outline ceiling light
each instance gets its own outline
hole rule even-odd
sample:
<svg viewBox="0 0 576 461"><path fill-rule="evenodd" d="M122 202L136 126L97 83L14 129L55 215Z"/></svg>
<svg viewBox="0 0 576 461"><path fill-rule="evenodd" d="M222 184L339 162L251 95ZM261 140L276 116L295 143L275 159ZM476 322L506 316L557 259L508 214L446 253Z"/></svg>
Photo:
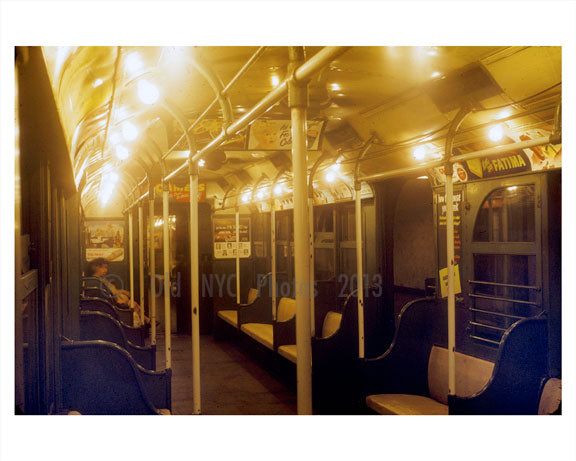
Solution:
<svg viewBox="0 0 576 461"><path fill-rule="evenodd" d="M143 68L143 63L139 53L137 52L133 52L126 57L125 66L127 71L134 76Z"/></svg>
<svg viewBox="0 0 576 461"><path fill-rule="evenodd" d="M430 77L433 78L437 78L441 76L441 73L437 71L436 71L432 73Z"/></svg>
<svg viewBox="0 0 576 461"><path fill-rule="evenodd" d="M205 165L205 161L204 159L200 159L198 162L198 167L204 167Z"/></svg>
<svg viewBox="0 0 576 461"><path fill-rule="evenodd" d="M277 184L274 188L274 195L278 196L278 195L282 194L283 190L283 186L281 184Z"/></svg>
<svg viewBox="0 0 576 461"><path fill-rule="evenodd" d="M251 196L250 192L247 192L242 195L242 202L247 203L250 199L250 194Z"/></svg>
<svg viewBox="0 0 576 461"><path fill-rule="evenodd" d="M499 119L504 119L510 117L512 114L512 112L510 108L506 108L499 112L496 118Z"/></svg>
<svg viewBox="0 0 576 461"><path fill-rule="evenodd" d="M428 179L428 176L424 175L422 176L417 177L417 179Z"/></svg>
<svg viewBox="0 0 576 461"><path fill-rule="evenodd" d="M422 145L418 146L414 149L413 154L414 159L419 160L424 160L428 153L428 149L425 145Z"/></svg>
<svg viewBox="0 0 576 461"><path fill-rule="evenodd" d="M157 87L153 84L146 80L140 80L138 83L138 95L141 101L145 104L151 105L156 103L159 98L159 91Z"/></svg>
<svg viewBox="0 0 576 461"><path fill-rule="evenodd" d="M500 124L499 124L492 127L489 132L489 138L493 141L495 142L501 140L504 135L504 130L502 125Z"/></svg>
<svg viewBox="0 0 576 461"><path fill-rule="evenodd" d="M115 187L118 180L118 174L112 171L110 171L102 175L99 193L100 201L102 205L106 205L111 197Z"/></svg>
<svg viewBox="0 0 576 461"><path fill-rule="evenodd" d="M120 121L121 121L128 118L129 115L127 110L125 106L120 106L115 109L115 120Z"/></svg>
<svg viewBox="0 0 576 461"><path fill-rule="evenodd" d="M95 89L103 84L103 79L99 78L92 83L92 85Z"/></svg>
<svg viewBox="0 0 576 461"><path fill-rule="evenodd" d="M272 75L271 80L273 86L275 87L279 85L280 81L278 76L276 75Z"/></svg>
<svg viewBox="0 0 576 461"><path fill-rule="evenodd" d="M341 167L340 163L338 162L336 162L336 163L330 166L329 168L332 172L336 173L340 171Z"/></svg>
<svg viewBox="0 0 576 461"><path fill-rule="evenodd" d="M115 153L116 157L120 160L125 160L129 157L130 153L128 149L122 145L117 143Z"/></svg>
<svg viewBox="0 0 576 461"><path fill-rule="evenodd" d="M115 131L111 133L109 137L110 143L114 145L118 144L121 140L120 135L118 132Z"/></svg>
<svg viewBox="0 0 576 461"><path fill-rule="evenodd" d="M333 84L330 84L331 89L334 91L340 91L341 89L340 85L336 83L331 83Z"/></svg>
<svg viewBox="0 0 576 461"><path fill-rule="evenodd" d="M131 141L135 140L138 136L138 130L135 125L131 122L127 122L123 123L122 128L122 132L123 136L126 141Z"/></svg>
<svg viewBox="0 0 576 461"><path fill-rule="evenodd" d="M326 174L325 178L326 182L331 183L333 183L336 179L336 174L332 171L328 171Z"/></svg>
<svg viewBox="0 0 576 461"><path fill-rule="evenodd" d="M264 197L264 192L263 190L259 190L256 195L256 197L260 200L262 200Z"/></svg>

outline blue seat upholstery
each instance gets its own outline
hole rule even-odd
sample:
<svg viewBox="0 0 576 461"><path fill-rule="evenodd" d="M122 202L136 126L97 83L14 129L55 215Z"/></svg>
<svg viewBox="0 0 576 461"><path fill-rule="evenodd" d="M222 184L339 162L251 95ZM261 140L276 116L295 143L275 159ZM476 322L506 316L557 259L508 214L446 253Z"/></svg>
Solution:
<svg viewBox="0 0 576 461"><path fill-rule="evenodd" d="M119 321L127 339L134 344L142 346L146 345L146 340L148 336L148 330L145 326L135 327L130 324L132 323L127 323L120 318L125 317L124 312L122 312L117 309L107 301L95 298L85 298L80 300L80 307L81 311L90 311L101 312L109 315L113 318ZM133 316L130 311L127 315Z"/></svg>
<svg viewBox="0 0 576 461"><path fill-rule="evenodd" d="M363 391L366 396L376 394L410 394L428 396L428 365L430 352L434 344L447 347L447 310L445 301L432 298L423 298L411 301L404 306L399 316L397 327L392 342L386 351L379 357L365 360L362 364Z"/></svg>
<svg viewBox="0 0 576 461"><path fill-rule="evenodd" d="M165 414L171 410L171 369L159 372L146 370L136 363L127 351L114 343L103 341L76 341L66 340L61 343L60 355L62 390L62 404L65 411L76 411L87 415L144 414Z"/></svg>
<svg viewBox="0 0 576 461"><path fill-rule="evenodd" d="M101 312L91 311L85 311L80 313L80 340L103 340L115 343L127 350L137 363L147 369L152 370L156 369L156 346L142 346L131 343L127 338L124 330L120 322L109 315Z"/></svg>
<svg viewBox="0 0 576 461"><path fill-rule="evenodd" d="M103 298L95 297L82 297L80 301L80 308L83 310L98 311L110 315L124 324L129 326L133 325L133 311L128 308L120 308L113 303Z"/></svg>
<svg viewBox="0 0 576 461"><path fill-rule="evenodd" d="M504 414L511 415L538 414L538 410L542 388L549 377L547 360L548 342L547 320L543 318L527 318L515 322L504 334L501 340L497 358L491 379L483 390L469 397L449 396L449 404L450 414Z"/></svg>
<svg viewBox="0 0 576 461"><path fill-rule="evenodd" d="M316 410L321 413L338 414L359 414L365 409L359 358L357 291L355 291L346 297L343 306L339 308L340 300L333 299L335 306L334 311L329 311L323 319L325 324L328 314L333 315L339 310L341 317L338 327L327 331L323 324L322 334L312 339L312 359L313 400ZM383 325L387 317L385 309L393 310L393 306L385 306L378 286L366 290L364 297L365 357L376 357L384 351L390 342L389 326Z"/></svg>

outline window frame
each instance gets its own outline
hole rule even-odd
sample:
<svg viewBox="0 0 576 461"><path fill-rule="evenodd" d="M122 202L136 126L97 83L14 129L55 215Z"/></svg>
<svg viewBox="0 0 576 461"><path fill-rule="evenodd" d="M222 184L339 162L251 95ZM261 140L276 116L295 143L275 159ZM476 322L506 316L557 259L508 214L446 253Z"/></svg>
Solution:
<svg viewBox="0 0 576 461"><path fill-rule="evenodd" d="M543 287L542 258L542 210L541 206L542 178L539 173L519 176L480 181L466 184L465 188L463 230L463 266L461 270L463 294L463 300L468 312L470 320L474 319L474 311L469 310L475 307L475 301L473 295L472 297L475 278L474 255L482 254L491 255L526 255L535 257L535 281L537 306L541 312L545 309L542 297ZM534 242L528 242L474 241L474 230L478 216L482 206L492 193L499 189L515 186L525 186L534 185ZM474 342L487 343L487 342L473 337L474 328L468 322L468 332Z"/></svg>

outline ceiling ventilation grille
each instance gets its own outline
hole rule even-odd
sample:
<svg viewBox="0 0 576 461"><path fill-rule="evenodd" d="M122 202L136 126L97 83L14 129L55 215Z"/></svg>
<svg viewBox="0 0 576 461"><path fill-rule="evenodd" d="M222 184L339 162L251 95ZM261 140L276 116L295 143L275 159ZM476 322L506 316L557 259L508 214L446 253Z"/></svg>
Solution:
<svg viewBox="0 0 576 461"><path fill-rule="evenodd" d="M459 69L448 74L443 78L434 80L427 84L424 89L436 105L440 111L445 113L462 107L467 104L473 107L480 107L480 101L501 94L502 90L483 65L477 63Z"/></svg>

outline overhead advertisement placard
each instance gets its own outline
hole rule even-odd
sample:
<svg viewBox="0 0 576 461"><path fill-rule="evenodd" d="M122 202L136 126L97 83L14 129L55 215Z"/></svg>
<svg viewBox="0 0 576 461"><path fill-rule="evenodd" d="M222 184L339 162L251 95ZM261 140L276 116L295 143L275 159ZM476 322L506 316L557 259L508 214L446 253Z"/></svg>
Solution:
<svg viewBox="0 0 576 461"><path fill-rule="evenodd" d="M260 150L264 151L271 150L291 150L292 146L291 129L291 120L257 120L250 125L247 147L250 150ZM308 150L319 150L321 147L321 139L325 124L325 120L307 121L307 142Z"/></svg>
<svg viewBox="0 0 576 461"><path fill-rule="evenodd" d="M179 186L171 182L169 184L169 196L173 198L176 202L190 202L190 184L186 182L183 186ZM204 202L206 198L206 183L200 182L198 184L198 202ZM157 196L161 197L163 192L161 184L157 183L155 186L155 192Z"/></svg>
<svg viewBox="0 0 576 461"><path fill-rule="evenodd" d="M455 162L453 178L454 182L462 182L513 175L525 172L561 168L561 162L562 146L549 144L525 149L519 149L497 155L469 160L464 162ZM522 133L513 133L504 141L508 143L525 141L550 136L552 132L544 130L529 130ZM431 174L435 185L441 185L445 183L445 171L443 166L432 169ZM465 150L455 149L455 155L476 151L490 147L483 143L476 143L471 145Z"/></svg>
<svg viewBox="0 0 576 461"><path fill-rule="evenodd" d="M241 217L239 220L239 243L236 242L236 220L234 215L230 217L219 217L213 219L214 251L214 257L217 259L224 259L240 257L241 258L247 258L251 256L250 223L250 218Z"/></svg>

